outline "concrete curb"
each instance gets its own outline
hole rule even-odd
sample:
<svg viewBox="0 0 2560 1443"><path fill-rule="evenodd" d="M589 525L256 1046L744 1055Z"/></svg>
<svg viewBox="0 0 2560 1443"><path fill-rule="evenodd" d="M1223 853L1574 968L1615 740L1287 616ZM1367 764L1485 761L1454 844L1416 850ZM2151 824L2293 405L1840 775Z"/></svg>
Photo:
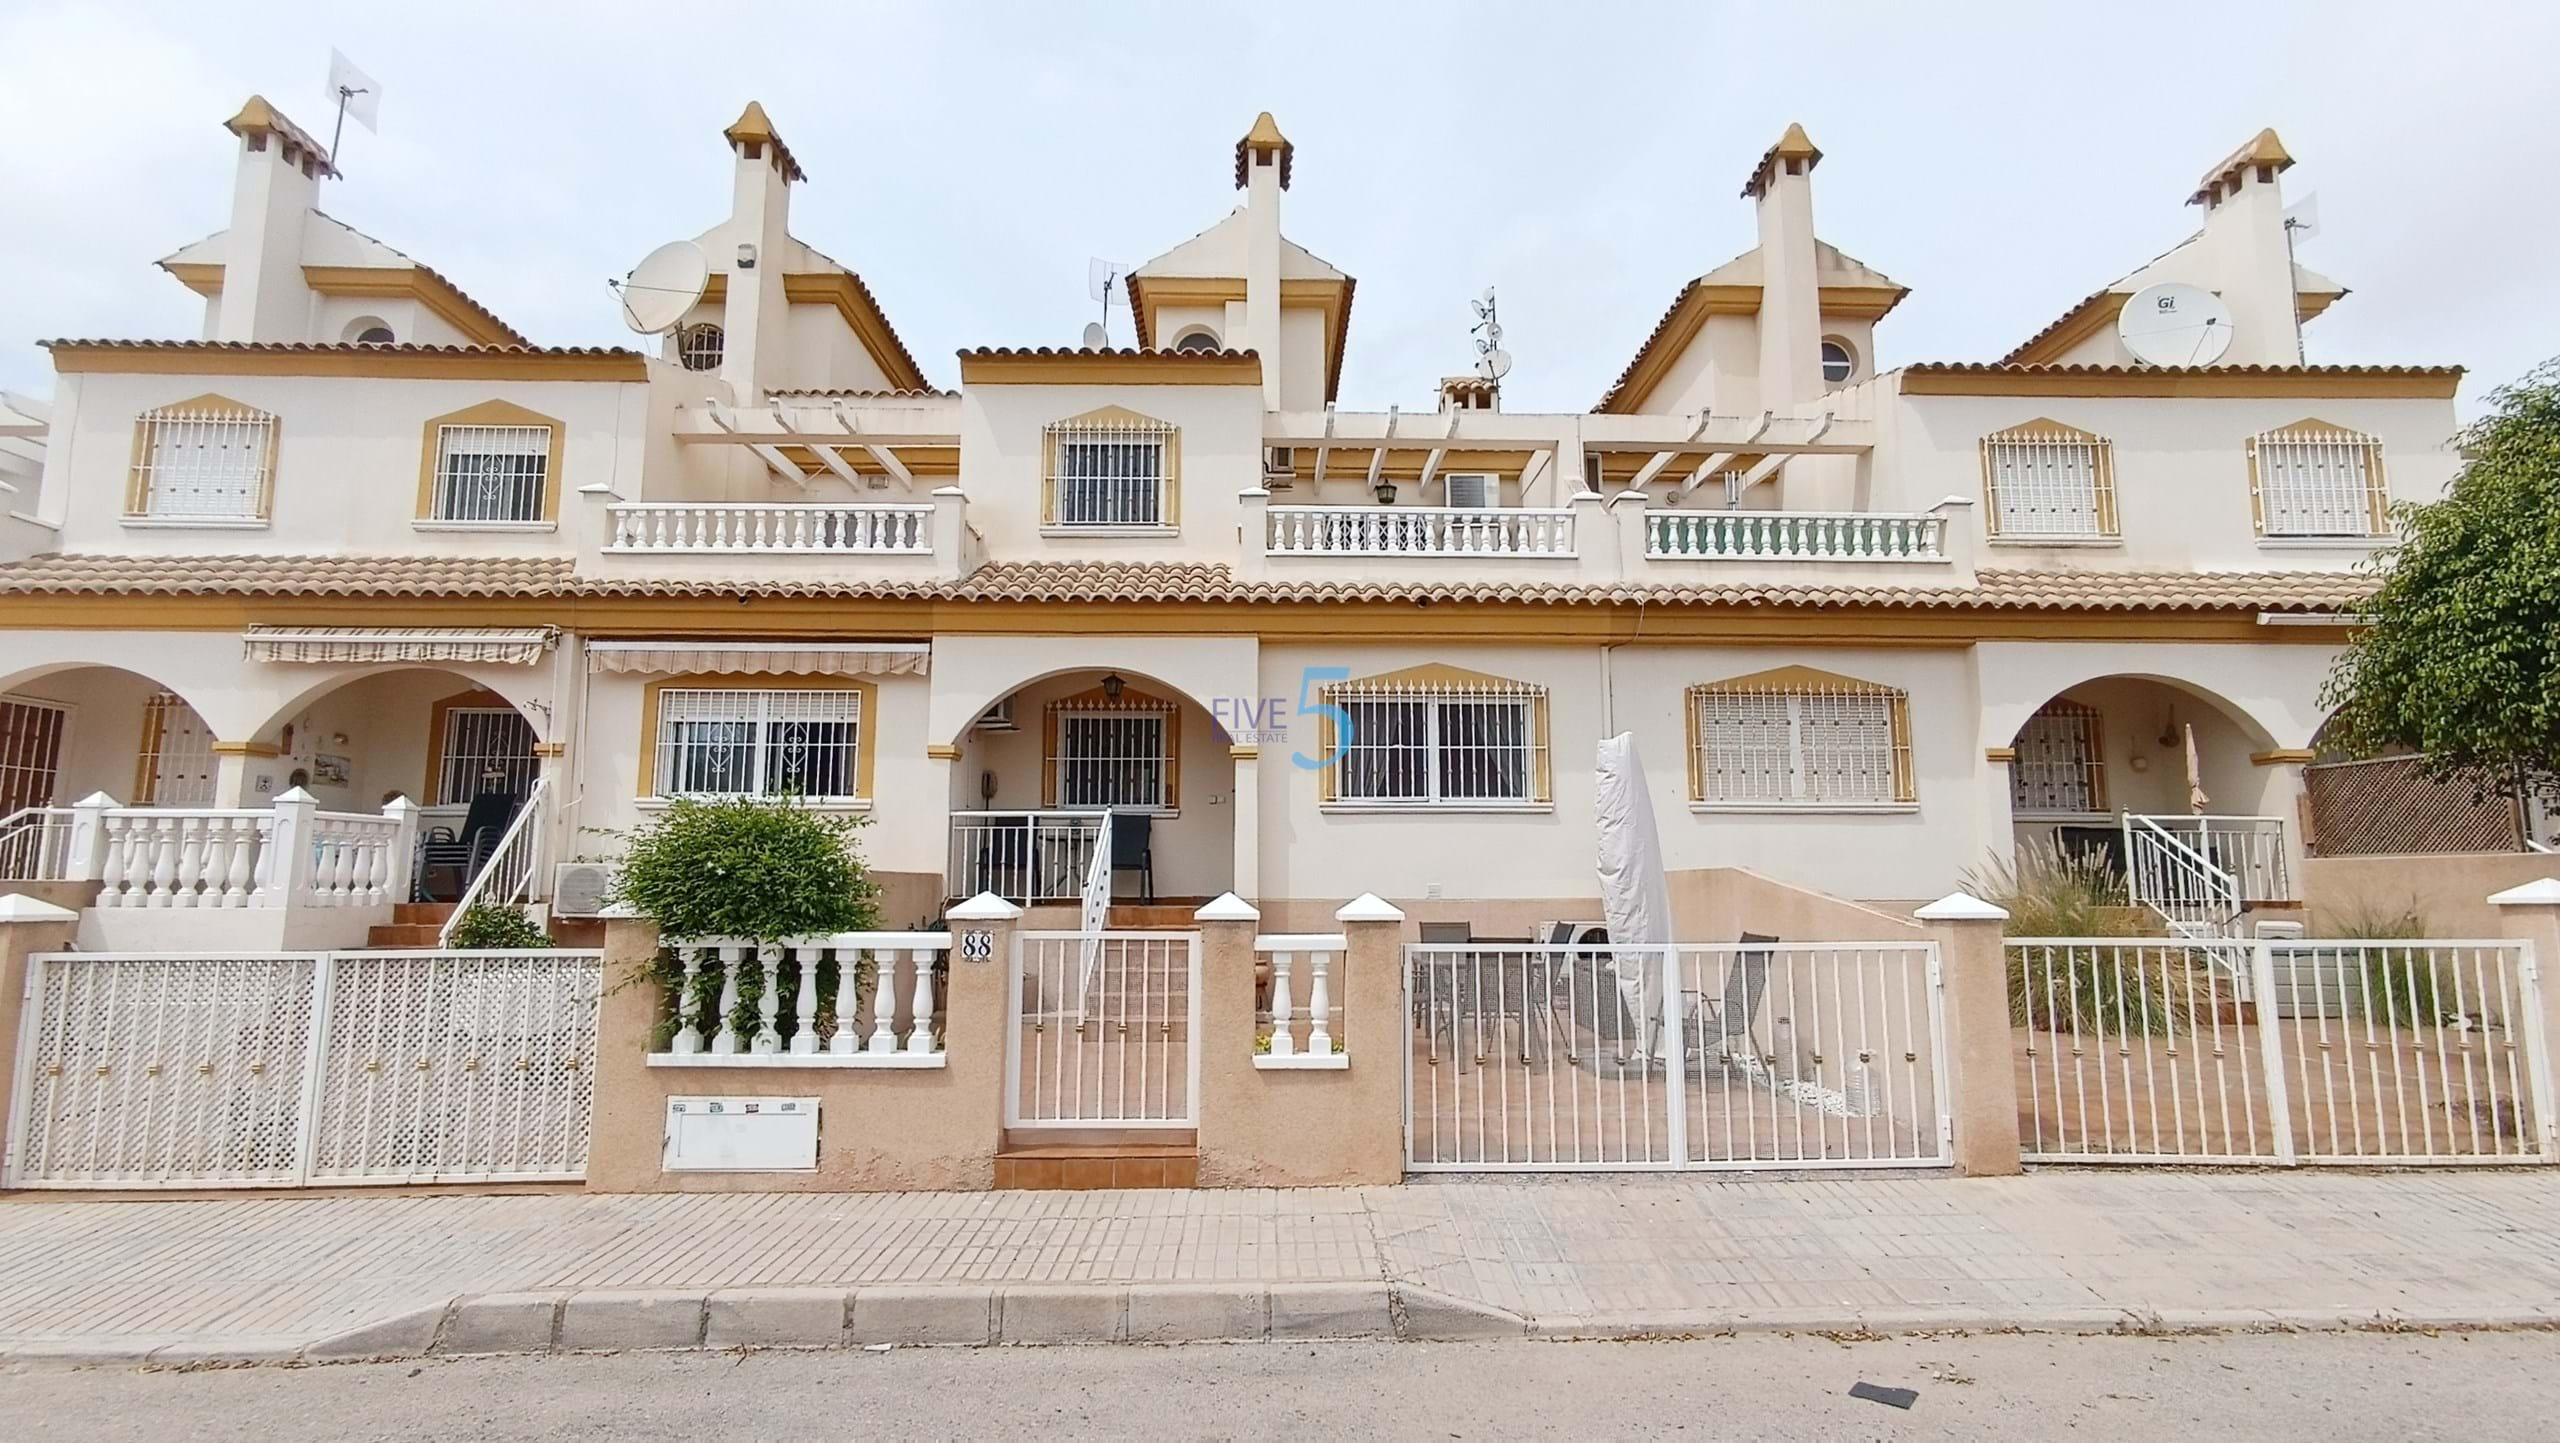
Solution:
<svg viewBox="0 0 2560 1443"><path fill-rule="evenodd" d="M0 1342L0 1362L76 1365L198 1366L651 1350L824 1349L880 1346L1004 1346L1332 1341L1617 1340L1786 1332L1877 1336L1952 1331L2162 1336L2238 1332L2560 1329L2560 1314L2516 1311L2482 1313L2325 1309L1789 1309L1529 1318L1427 1289L1382 1281L1287 1284L897 1285L707 1289L559 1290L468 1295L304 1344L262 1335Z"/></svg>

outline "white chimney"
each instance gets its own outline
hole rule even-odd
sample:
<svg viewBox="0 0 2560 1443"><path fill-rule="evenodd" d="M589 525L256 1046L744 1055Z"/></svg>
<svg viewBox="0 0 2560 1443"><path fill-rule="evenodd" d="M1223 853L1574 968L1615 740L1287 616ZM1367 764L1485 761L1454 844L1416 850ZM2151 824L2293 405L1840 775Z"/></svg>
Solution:
<svg viewBox="0 0 2560 1443"><path fill-rule="evenodd" d="M1820 314L1810 176L1822 156L1799 125L1791 123L1778 142L1766 152L1741 193L1755 201L1762 289L1758 321L1758 402L1761 408L1780 411L1821 398L1825 392L1820 359Z"/></svg>
<svg viewBox="0 0 2560 1443"><path fill-rule="evenodd" d="M728 253L708 256L714 275L726 275L721 376L730 384L735 405L757 406L787 345L787 307L782 270L785 263L790 185L806 178L759 103L752 101L724 133L736 155Z"/></svg>
<svg viewBox="0 0 2560 1443"><path fill-rule="evenodd" d="M315 207L319 179L335 173L325 152L260 96L253 95L225 125L240 141L230 225L223 240L224 277L210 339L235 342L302 342L310 339L311 295L302 271L306 217Z"/></svg>
<svg viewBox="0 0 2560 1443"><path fill-rule="evenodd" d="M1294 147L1279 130L1270 112L1262 112L1236 147L1236 186L1245 191L1247 216L1245 324L1243 338L1230 342L1231 348L1256 350L1260 357L1266 412L1280 410L1281 198L1290 183Z"/></svg>
<svg viewBox="0 0 2560 1443"><path fill-rule="evenodd" d="M2274 131L2267 128L2205 175L2188 202L2206 208L2200 243L2209 285L2233 311L2233 339L2219 364L2289 366L2302 362L2295 276L2279 175L2294 163Z"/></svg>

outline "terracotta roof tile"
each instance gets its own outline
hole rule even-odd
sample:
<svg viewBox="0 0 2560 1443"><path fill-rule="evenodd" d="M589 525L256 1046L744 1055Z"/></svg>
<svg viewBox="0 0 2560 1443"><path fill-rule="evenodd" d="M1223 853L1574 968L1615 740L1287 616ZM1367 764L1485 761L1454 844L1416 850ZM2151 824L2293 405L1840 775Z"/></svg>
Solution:
<svg viewBox="0 0 2560 1443"><path fill-rule="evenodd" d="M642 360L640 352L616 347L505 345L456 345L283 342L253 342L165 339L57 338L37 342L42 348L101 348L141 352L208 351L289 355L352 354L374 355L507 356L582 357Z"/></svg>
<svg viewBox="0 0 2560 1443"><path fill-rule="evenodd" d="M1919 362L1897 368L1910 374L1999 374L2094 377L2168 373L2249 376L2405 376L2457 378L2464 374L2464 367L2449 365L2233 365L2174 367L2082 364L2022 364L2005 362Z"/></svg>
<svg viewBox="0 0 2560 1443"><path fill-rule="evenodd" d="M0 566L0 594L553 597L752 596L965 602L1198 604L1477 602L1490 604L1718 606L2155 612L2205 610L2328 611L2353 605L2372 589L2369 576L2340 572L1980 571L1974 587L1720 580L1704 566L1694 582L1638 584L1419 580L1244 581L1225 565L1198 563L1016 562L986 565L960 581L792 575L766 562L720 578L576 576L567 557L333 556L176 557L56 555Z"/></svg>

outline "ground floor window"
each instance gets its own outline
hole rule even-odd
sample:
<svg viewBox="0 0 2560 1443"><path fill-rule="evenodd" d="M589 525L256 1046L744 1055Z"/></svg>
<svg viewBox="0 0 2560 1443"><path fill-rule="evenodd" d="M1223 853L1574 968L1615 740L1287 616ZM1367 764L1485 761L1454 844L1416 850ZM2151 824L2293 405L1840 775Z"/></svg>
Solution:
<svg viewBox="0 0 2560 1443"><path fill-rule="evenodd" d="M23 698L0 698L0 818L24 808L54 805L70 711L62 705Z"/></svg>
<svg viewBox="0 0 2560 1443"><path fill-rule="evenodd" d="M1692 797L1702 803L1792 805L1899 804L1916 800L1910 753L1907 699L1898 690L1846 681L1839 684L1714 684L1692 690Z"/></svg>
<svg viewBox="0 0 2560 1443"><path fill-rule="evenodd" d="M654 791L658 796L708 795L791 796L820 801L848 801L858 798L863 695L855 690L724 690L667 688L658 694Z"/></svg>
<svg viewBox="0 0 2560 1443"><path fill-rule="evenodd" d="M1121 685L1099 687L1055 701L1046 710L1045 794L1048 805L1071 808L1109 808L1140 811L1170 811L1178 805L1178 713L1173 703Z"/></svg>
<svg viewBox="0 0 2560 1443"><path fill-rule="evenodd" d="M1339 709L1330 801L1410 805L1528 804L1545 800L1546 762L1541 690L1496 678L1383 677L1344 684L1328 691L1327 700Z"/></svg>
<svg viewBox="0 0 2560 1443"><path fill-rule="evenodd" d="M529 794L538 771L533 730L529 722L509 705L450 705L439 709L434 760L434 791L429 803L465 803L486 792L522 797Z"/></svg>
<svg viewBox="0 0 2560 1443"><path fill-rule="evenodd" d="M216 769L210 731L199 715L180 697L164 689L146 699L141 738L141 755L137 768L136 805L167 807L207 807L214 803Z"/></svg>
<svg viewBox="0 0 2560 1443"><path fill-rule="evenodd" d="M2098 710L2077 702L2058 700L2050 702L2029 720L2016 737L2010 771L2012 809L2017 813L2100 813L2107 808Z"/></svg>

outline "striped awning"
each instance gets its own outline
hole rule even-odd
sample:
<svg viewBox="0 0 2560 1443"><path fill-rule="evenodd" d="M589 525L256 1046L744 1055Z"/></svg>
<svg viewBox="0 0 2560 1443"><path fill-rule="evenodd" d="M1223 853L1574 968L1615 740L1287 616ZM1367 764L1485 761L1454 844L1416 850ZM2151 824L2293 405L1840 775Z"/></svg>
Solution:
<svg viewBox="0 0 2560 1443"><path fill-rule="evenodd" d="M244 636L246 658L251 661L318 663L471 663L529 665L538 661L558 642L557 628L407 628L251 626Z"/></svg>
<svg viewBox="0 0 2560 1443"><path fill-rule="evenodd" d="M648 674L706 673L874 676L925 675L929 671L930 647L922 643L647 641L591 641L585 649L590 671L605 673Z"/></svg>

